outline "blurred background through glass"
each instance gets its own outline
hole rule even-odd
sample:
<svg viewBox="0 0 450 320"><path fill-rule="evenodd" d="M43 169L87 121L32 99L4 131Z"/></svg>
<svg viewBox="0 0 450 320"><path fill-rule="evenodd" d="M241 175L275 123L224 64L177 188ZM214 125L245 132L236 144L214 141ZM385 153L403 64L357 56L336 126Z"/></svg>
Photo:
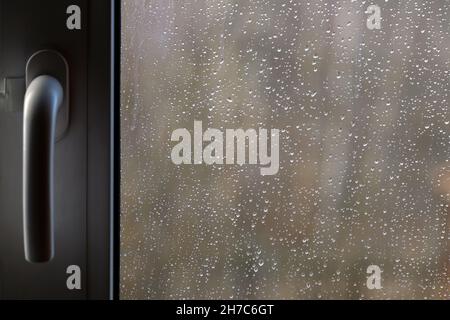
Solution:
<svg viewBox="0 0 450 320"><path fill-rule="evenodd" d="M450 298L449 214L450 184L449 76L450 72L450 3L446 1L347 1L325 0L295 1L185 0L123 0L122 5L122 58L121 146L122 150L121 297L128 299L193 299L264 298L329 299L390 298L437 299ZM172 131L179 128L193 129L194 120L203 121L204 128L232 129L267 128L280 129L280 170L276 176L261 176L258 165L174 165L170 159ZM367 267L374 264L381 269L381 290L367 288ZM367 8L373 4L381 8L381 29L369 29Z"/></svg>

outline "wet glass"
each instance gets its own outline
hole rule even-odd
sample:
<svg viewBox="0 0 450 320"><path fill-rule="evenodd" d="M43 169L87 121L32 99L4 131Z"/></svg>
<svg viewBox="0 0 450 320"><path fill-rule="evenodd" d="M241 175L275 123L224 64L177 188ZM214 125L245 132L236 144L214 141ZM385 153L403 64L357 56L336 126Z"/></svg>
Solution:
<svg viewBox="0 0 450 320"><path fill-rule="evenodd" d="M131 299L290 299L394 299L442 299L450 297L450 226L450 115L449 111L450 39L449 33L450 5L449 1L337 1L333 0L289 1L247 1L213 0L204 1L126 0L122 2L121 175L121 297ZM194 145L195 121L202 123L202 133L212 127L225 134L226 130L253 129L259 137L260 129L279 130L279 169L275 174L261 175L261 163L221 163L175 164L172 155L177 142L172 139L175 130L183 128L190 133ZM200 140L200 148L209 144Z"/></svg>

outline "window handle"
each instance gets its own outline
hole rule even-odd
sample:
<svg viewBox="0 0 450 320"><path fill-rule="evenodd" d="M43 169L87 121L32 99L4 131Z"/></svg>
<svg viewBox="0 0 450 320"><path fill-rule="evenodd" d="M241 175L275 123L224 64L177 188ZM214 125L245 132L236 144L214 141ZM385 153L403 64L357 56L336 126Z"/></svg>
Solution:
<svg viewBox="0 0 450 320"><path fill-rule="evenodd" d="M57 137L57 127L61 110L67 100L65 88L61 82L61 73L49 72L55 65L50 68L45 65L49 63L58 65L58 60L52 61L51 56L56 57L53 51L40 52L41 56L33 56L27 66L27 87L24 100L23 147L23 200L24 246L26 260L33 263L41 263L50 261L54 254L54 163L55 145ZM59 66L66 66L65 61ZM41 75L39 70L44 71ZM64 73L65 69L60 71Z"/></svg>

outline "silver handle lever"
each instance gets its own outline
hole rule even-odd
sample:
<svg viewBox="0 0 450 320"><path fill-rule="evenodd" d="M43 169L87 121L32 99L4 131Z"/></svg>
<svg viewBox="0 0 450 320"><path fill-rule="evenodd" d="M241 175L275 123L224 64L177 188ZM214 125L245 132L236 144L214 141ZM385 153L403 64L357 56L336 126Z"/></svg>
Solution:
<svg viewBox="0 0 450 320"><path fill-rule="evenodd" d="M24 102L23 143L23 214L25 259L30 262L37 263L49 262L54 256L54 167L55 143L67 130L69 122L68 95L68 67L66 61L59 53L49 50L38 51L27 62L26 79L27 86Z"/></svg>
<svg viewBox="0 0 450 320"><path fill-rule="evenodd" d="M63 89L59 81L49 75L43 75L34 79L26 90L24 106L23 165L23 191L24 231L25 251L26 259L31 262L46 262L52 259L54 250L53 239L53 200L54 196L53 189L53 171L55 138L57 114L63 100Z"/></svg>

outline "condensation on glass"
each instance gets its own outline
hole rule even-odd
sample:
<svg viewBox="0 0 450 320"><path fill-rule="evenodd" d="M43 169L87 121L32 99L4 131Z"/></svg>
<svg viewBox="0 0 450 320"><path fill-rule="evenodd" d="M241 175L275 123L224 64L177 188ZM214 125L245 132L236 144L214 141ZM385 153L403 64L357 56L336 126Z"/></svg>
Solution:
<svg viewBox="0 0 450 320"><path fill-rule="evenodd" d="M121 297L126 298L206 298L296 298L301 299L328 298L418 298L437 299L450 297L449 223L450 219L450 132L449 128L450 50L450 3L446 1L351 1L317 0L306 1L156 0L143 1L125 0L123 4L122 60L121 146L122 150ZM277 175L262 176L257 165L175 165L171 160L171 133L179 127L192 131L195 120L202 121L204 127L226 129L275 128L280 130L280 169ZM372 4L379 6L382 20L378 30L368 28L369 8ZM373 265L381 272L381 289L370 286Z"/></svg>

